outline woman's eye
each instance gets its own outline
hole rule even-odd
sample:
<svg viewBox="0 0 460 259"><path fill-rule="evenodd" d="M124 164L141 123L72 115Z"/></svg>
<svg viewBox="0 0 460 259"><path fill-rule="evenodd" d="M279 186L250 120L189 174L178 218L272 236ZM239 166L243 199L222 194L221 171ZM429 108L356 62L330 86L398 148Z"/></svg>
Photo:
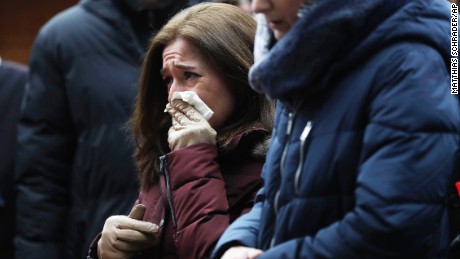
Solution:
<svg viewBox="0 0 460 259"><path fill-rule="evenodd" d="M168 86L172 83L172 79L169 77L165 77L167 78L163 78L163 81L166 86Z"/></svg>
<svg viewBox="0 0 460 259"><path fill-rule="evenodd" d="M191 72L184 72L184 77L187 79L193 78L198 76L198 74Z"/></svg>

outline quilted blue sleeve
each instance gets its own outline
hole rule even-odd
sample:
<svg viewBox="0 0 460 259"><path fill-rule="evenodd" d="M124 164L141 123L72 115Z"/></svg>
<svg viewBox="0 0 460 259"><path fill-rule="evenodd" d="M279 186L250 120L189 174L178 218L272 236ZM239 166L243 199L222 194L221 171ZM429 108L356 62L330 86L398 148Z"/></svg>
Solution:
<svg viewBox="0 0 460 259"><path fill-rule="evenodd" d="M216 246L211 258L220 258L230 247L240 245L240 246L255 247L257 246L257 239L259 228L259 223L261 215L262 207L263 202L261 198L263 195L263 187L257 195L256 201L258 200L252 210L239 218L229 226L219 240Z"/></svg>
<svg viewBox="0 0 460 259"><path fill-rule="evenodd" d="M272 258L405 258L415 254L428 255L434 252L424 250L432 244L436 247L442 216L445 211L444 200L446 196L448 183L452 173L455 154L458 150L460 117L457 98L450 94L450 77L443 59L436 50L424 45L407 43L396 46L379 55L378 67L369 108L369 122L366 128L363 142L362 161L355 191L356 201L354 209L346 214L344 218L319 231L315 236L307 236L282 243L264 253L259 259Z"/></svg>

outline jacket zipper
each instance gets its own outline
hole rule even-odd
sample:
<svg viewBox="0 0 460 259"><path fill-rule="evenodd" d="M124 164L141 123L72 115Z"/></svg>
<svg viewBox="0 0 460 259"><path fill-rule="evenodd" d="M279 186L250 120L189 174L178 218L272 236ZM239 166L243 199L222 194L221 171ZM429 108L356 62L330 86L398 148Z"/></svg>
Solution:
<svg viewBox="0 0 460 259"><path fill-rule="evenodd" d="M281 163L281 169L280 167L281 176L284 175L284 166L287 153L289 146L289 137L292 131L292 129L294 117L295 114L292 112L290 112L289 115L288 123L286 131L286 136L287 142L285 146L282 154Z"/></svg>
<svg viewBox="0 0 460 259"><path fill-rule="evenodd" d="M299 156L299 162L295 175L294 188L296 196L297 195L301 194L300 193L299 181L303 166L304 159L305 145L307 137L308 137L313 125L312 121L308 121L300 137L301 145L300 143Z"/></svg>
<svg viewBox="0 0 460 259"><path fill-rule="evenodd" d="M291 112L290 111L289 116L288 123L286 131L286 143L284 148L283 151L281 159L280 170L281 178L284 174L284 166L287 154L288 149L290 144L289 143L289 137L292 131L292 128L294 116L295 114ZM279 214L278 213L278 206L280 191L279 188L275 196L275 202L274 200L275 210L275 215Z"/></svg>
<svg viewBox="0 0 460 259"><path fill-rule="evenodd" d="M286 143L284 148L283 151L281 159L280 170L281 178L284 173L284 166L290 142L289 143L289 138L291 134L292 130L293 122L297 109L293 111L295 112L289 112L289 116L288 121L286 132ZM279 203L280 189L278 189L275 195L274 205L275 217L277 217L279 207ZM270 243L270 248L272 248L275 244L275 235L273 235L273 236Z"/></svg>
<svg viewBox="0 0 460 259"><path fill-rule="evenodd" d="M177 226L176 221L174 206L171 191L170 180L169 173L169 169L165 155L164 155L160 157L160 170L164 173L165 177L165 181L167 198L170 209L172 221L172 224L175 230L177 230Z"/></svg>

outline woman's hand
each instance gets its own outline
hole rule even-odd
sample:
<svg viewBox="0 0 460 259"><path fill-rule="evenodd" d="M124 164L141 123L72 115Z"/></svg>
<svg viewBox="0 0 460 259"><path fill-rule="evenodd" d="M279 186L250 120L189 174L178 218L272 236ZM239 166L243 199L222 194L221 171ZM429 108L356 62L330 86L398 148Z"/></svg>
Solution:
<svg viewBox="0 0 460 259"><path fill-rule="evenodd" d="M155 245L156 241L155 235L159 230L157 225L146 221L142 221L145 211L145 207L141 204L134 206L129 216L112 216L107 219L104 225L101 237L97 245L98 258L103 259L107 258L116 259L129 258L144 250Z"/></svg>
<svg viewBox="0 0 460 259"><path fill-rule="evenodd" d="M208 122L197 110L187 103L178 99L176 99L166 106L166 110L172 117L172 125L168 132L168 140L169 146L172 151L187 147L192 145L206 143L216 145L216 131L212 128Z"/></svg>
<svg viewBox="0 0 460 259"><path fill-rule="evenodd" d="M225 252L221 259L254 259L263 254L263 251L258 249L241 246L236 246L238 247L232 247Z"/></svg>

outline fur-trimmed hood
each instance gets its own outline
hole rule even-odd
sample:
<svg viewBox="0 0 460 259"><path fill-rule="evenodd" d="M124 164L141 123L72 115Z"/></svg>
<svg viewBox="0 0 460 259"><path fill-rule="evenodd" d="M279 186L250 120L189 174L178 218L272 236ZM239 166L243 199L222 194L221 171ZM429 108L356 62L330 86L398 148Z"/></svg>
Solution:
<svg viewBox="0 0 460 259"><path fill-rule="evenodd" d="M372 0L358 1L322 0L314 2L301 10L301 16L297 22L283 38L275 43L272 36L263 23L259 25L255 52L256 64L251 68L249 76L251 85L254 90L264 93L271 99L279 99L294 106L296 101L292 96L310 96L327 89L330 80L334 80L334 74L361 61L381 48L399 40L411 38L417 41L423 42L439 50L443 56L448 56L447 48L450 44L445 36L449 31L443 31L441 24L445 15L440 8L434 9L429 5L433 2L426 0ZM448 9L448 1L444 1L446 6ZM264 55L268 58L260 58Z"/></svg>

